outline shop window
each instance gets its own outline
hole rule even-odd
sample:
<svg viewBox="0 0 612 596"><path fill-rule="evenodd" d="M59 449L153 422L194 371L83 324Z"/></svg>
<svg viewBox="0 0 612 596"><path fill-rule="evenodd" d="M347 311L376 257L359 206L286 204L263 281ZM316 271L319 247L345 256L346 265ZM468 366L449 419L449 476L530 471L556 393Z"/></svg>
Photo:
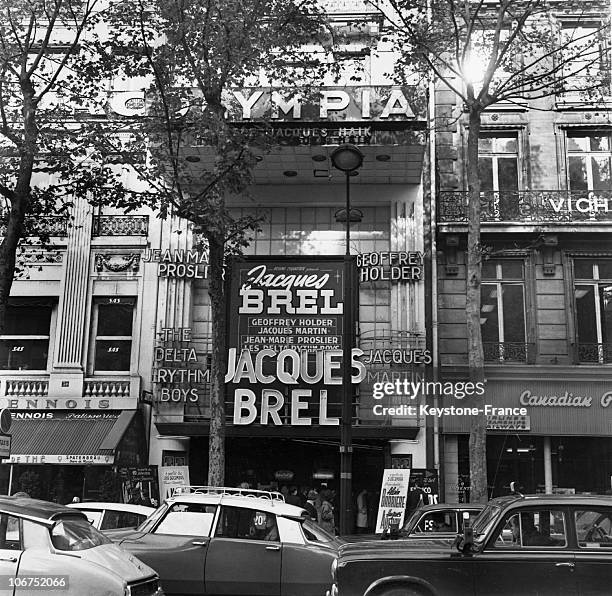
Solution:
<svg viewBox="0 0 612 596"><path fill-rule="evenodd" d="M130 368L132 347L132 336L134 313L134 298L113 297L101 299L95 303L93 322L95 331L94 344L94 355L93 360L95 372L128 372Z"/></svg>
<svg viewBox="0 0 612 596"><path fill-rule="evenodd" d="M32 299L11 299L7 307L4 332L0 337L0 370L47 370L50 332L53 304L48 301Z"/></svg>
<svg viewBox="0 0 612 596"><path fill-rule="evenodd" d="M507 518L501 528L494 542L494 546L501 549L510 548L535 548L540 547L551 548L563 548L567 545L565 524L563 512L559 510L545 510L533 511L529 510L514 514Z"/></svg>
<svg viewBox="0 0 612 596"><path fill-rule="evenodd" d="M612 172L611 168L612 156L612 133L608 131L569 131L567 135L567 156L569 187L570 191L612 191Z"/></svg>
<svg viewBox="0 0 612 596"><path fill-rule="evenodd" d="M520 218L519 199L519 163L518 136L517 132L499 133L481 133L479 140L479 152L478 165L481 190L485 207L487 209L489 218L500 220L514 220Z"/></svg>
<svg viewBox="0 0 612 596"><path fill-rule="evenodd" d="M256 510L232 507L223 507L221 513L215 534L216 538L217 537L263 541L278 541L279 537L275 515L270 513Z"/></svg>
<svg viewBox="0 0 612 596"><path fill-rule="evenodd" d="M524 362L528 360L528 345L526 341L526 319L524 273L524 264L522 260L490 260L484 262L482 268L481 301L481 329L485 361L496 361L500 362L519 361Z"/></svg>
<svg viewBox="0 0 612 596"><path fill-rule="evenodd" d="M612 259L591 260L577 259L574 262L574 271L575 285L574 292L576 312L577 354L579 362L606 363L612 362Z"/></svg>

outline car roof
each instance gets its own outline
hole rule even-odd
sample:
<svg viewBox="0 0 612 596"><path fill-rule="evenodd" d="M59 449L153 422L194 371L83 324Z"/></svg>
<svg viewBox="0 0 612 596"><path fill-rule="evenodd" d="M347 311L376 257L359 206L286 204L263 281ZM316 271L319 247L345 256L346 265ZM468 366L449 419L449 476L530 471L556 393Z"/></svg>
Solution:
<svg viewBox="0 0 612 596"><path fill-rule="evenodd" d="M424 505L417 510L420 512L436 511L449 510L456 510L460 511L467 510L481 510L485 508L485 504L477 503L440 503L438 504Z"/></svg>
<svg viewBox="0 0 612 596"><path fill-rule="evenodd" d="M67 507L82 510L96 510L101 509L115 511L119 511L139 514L147 516L151 514L156 508L142 505L108 502L83 502L81 503L71 503L67 505Z"/></svg>
<svg viewBox="0 0 612 596"><path fill-rule="evenodd" d="M612 496L582 494L578 495L561 495L539 494L525 495L518 494L500 497L490 500L488 504L506 507L517 504L525 505L560 506L582 505L593 506L612 506Z"/></svg>
<svg viewBox="0 0 612 596"><path fill-rule="evenodd" d="M264 497L246 496L219 494L204 494L193 493L189 494L180 494L167 499L168 504L179 503L220 504L236 507L244 507L255 510L264 512L273 513L277 515L292 517L300 517L306 513L304 509L298 506L291 505L279 500L272 500Z"/></svg>
<svg viewBox="0 0 612 596"><path fill-rule="evenodd" d="M0 512L49 524L61 517L67 515L77 516L85 518L83 513L57 503L24 497L4 496L0 496Z"/></svg>

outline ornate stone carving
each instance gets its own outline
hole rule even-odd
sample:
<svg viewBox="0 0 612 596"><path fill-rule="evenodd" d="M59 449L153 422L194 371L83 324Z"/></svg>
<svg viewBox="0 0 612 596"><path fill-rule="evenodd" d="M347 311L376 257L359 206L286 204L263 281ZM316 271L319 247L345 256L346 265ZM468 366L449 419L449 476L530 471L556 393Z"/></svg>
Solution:
<svg viewBox="0 0 612 596"><path fill-rule="evenodd" d="M140 253L118 254L109 254L97 253L95 256L95 268L98 273L107 271L113 273L136 272L139 270L140 260Z"/></svg>

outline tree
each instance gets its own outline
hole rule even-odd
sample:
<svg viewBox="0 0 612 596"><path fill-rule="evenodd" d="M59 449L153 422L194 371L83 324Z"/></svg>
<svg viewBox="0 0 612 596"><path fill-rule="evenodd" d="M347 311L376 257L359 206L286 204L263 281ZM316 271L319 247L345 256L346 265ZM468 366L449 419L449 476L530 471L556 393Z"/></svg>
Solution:
<svg viewBox="0 0 612 596"><path fill-rule="evenodd" d="M498 0L492 3L481 0L433 0L421 3L410 0L373 0L373 4L385 15L399 57L395 74L400 80L417 75L429 76L455 94L461 104L468 131L466 161L468 193L467 274L467 309L468 363L471 381L484 382L484 360L480 321L481 266L484 253L480 233L481 203L478 164L478 142L483 111L500 102L525 104L531 109L546 109L543 99L569 93L581 95L583 99L595 100L609 80L605 62L600 51L599 36L609 36L606 5L597 3L558 6L574 17L572 29L565 29L550 5L543 0ZM473 418L469 441L471 488L471 501L484 501L488 498L486 464L486 417L482 414ZM575 25L594 20L599 24L586 30ZM484 395L472 405L482 408Z"/></svg>
<svg viewBox="0 0 612 596"><path fill-rule="evenodd" d="M232 90L257 85L263 80L270 86L280 87L296 80L295 75L305 77L309 68L316 72L317 60L303 58L301 47L316 36L323 21L315 0L160 0L156 2L124 4L115 13L115 22L128 23L128 27L113 27L109 40L100 46L100 57L96 69L119 47L124 53L123 75L127 77L142 76L148 80L146 117L140 122L132 122L133 129L147 141L148 153L146 164L131 163L140 177L150 185L152 200L162 217L172 214L192 222L194 233L203 238L209 253L209 294L211 301L210 425L208 484L223 485L225 466L225 435L226 301L224 279L232 262L227 257L240 254L252 232L258 229L259 219L254 216L237 217L227 206L227 197L234 195L247 196L259 154L266 151L273 142L268 118L256 123L236 125L231 121L244 119L226 101ZM184 160L189 153L202 163L196 169ZM250 99L246 92L243 101Z"/></svg>
<svg viewBox="0 0 612 596"><path fill-rule="evenodd" d="M89 117L79 118L79 108L98 113L107 99L100 91L105 88L98 74L86 80L78 76L78 67L91 53L87 32L99 23L104 14L96 0L0 0L0 197L3 202L0 212L3 239L0 243L0 333L4 326L5 313L20 253L29 238L30 243L46 245L53 230L53 222L61 219L67 223L75 197L87 197L92 200L119 205L130 193L121 185L120 174L96 150L106 133L103 128L92 124Z"/></svg>

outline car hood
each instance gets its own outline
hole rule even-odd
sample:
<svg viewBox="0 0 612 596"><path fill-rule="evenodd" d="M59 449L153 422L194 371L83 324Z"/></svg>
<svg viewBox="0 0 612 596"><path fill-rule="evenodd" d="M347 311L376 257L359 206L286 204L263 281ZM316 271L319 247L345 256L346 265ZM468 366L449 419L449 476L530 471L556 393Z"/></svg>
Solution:
<svg viewBox="0 0 612 596"><path fill-rule="evenodd" d="M101 567L116 574L123 580L130 582L152 577L157 575L155 571L136 557L115 544L105 544L97 547L72 553L84 560Z"/></svg>
<svg viewBox="0 0 612 596"><path fill-rule="evenodd" d="M447 540L441 539L418 540L406 539L397 539L399 540L373 541L346 543L340 547L340 556L344 559L404 559L413 557L417 558L446 557L457 554L457 550Z"/></svg>

